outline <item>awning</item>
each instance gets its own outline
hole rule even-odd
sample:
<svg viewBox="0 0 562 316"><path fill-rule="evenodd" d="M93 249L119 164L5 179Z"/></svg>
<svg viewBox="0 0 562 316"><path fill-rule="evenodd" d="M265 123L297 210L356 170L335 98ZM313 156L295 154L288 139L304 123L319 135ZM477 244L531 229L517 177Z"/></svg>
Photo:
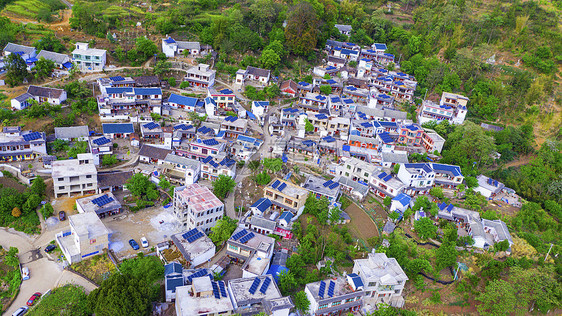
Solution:
<svg viewBox="0 0 562 316"><path fill-rule="evenodd" d="M73 66L74 65L70 62L67 62L63 64L63 68L64 67L68 69L72 68Z"/></svg>
<svg viewBox="0 0 562 316"><path fill-rule="evenodd" d="M258 118L252 113L253 112L248 111L246 111L246 113L248 117L248 118L254 120Z"/></svg>

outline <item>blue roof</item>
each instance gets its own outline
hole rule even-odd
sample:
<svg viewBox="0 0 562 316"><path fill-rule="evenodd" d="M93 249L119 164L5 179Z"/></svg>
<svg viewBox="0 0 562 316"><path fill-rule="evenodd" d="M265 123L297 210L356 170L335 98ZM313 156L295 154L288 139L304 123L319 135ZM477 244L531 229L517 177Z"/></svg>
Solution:
<svg viewBox="0 0 562 316"><path fill-rule="evenodd" d="M327 136L321 139L325 140L323 141L330 142L334 142L336 141L334 137L330 136Z"/></svg>
<svg viewBox="0 0 562 316"><path fill-rule="evenodd" d="M362 122L360 125L363 127L368 128L373 126L374 125L370 122Z"/></svg>
<svg viewBox="0 0 562 316"><path fill-rule="evenodd" d="M109 77L110 80L116 82L120 81L124 81L125 79L124 77L120 76L112 76L114 77Z"/></svg>
<svg viewBox="0 0 562 316"><path fill-rule="evenodd" d="M225 119L225 121L232 122L236 121L239 118L236 116L227 116Z"/></svg>
<svg viewBox="0 0 562 316"><path fill-rule="evenodd" d="M218 91L222 94L233 94L233 91L229 89L225 89Z"/></svg>
<svg viewBox="0 0 562 316"><path fill-rule="evenodd" d="M333 66L329 66L325 69L327 70L330 71L328 70L333 70L337 69L337 68Z"/></svg>
<svg viewBox="0 0 562 316"><path fill-rule="evenodd" d="M296 108L286 108L282 110L284 111L282 112L287 112L294 113L300 111Z"/></svg>
<svg viewBox="0 0 562 316"><path fill-rule="evenodd" d="M290 222L293 217L293 215L292 213L288 211L285 211L280 215L279 220L283 219L287 222Z"/></svg>
<svg viewBox="0 0 562 316"><path fill-rule="evenodd" d="M122 94L128 92L133 92L133 88L131 87L107 87L106 90L107 94Z"/></svg>
<svg viewBox="0 0 562 316"><path fill-rule="evenodd" d="M264 107L264 108L269 106L269 101L254 101L254 105L258 107Z"/></svg>
<svg viewBox="0 0 562 316"><path fill-rule="evenodd" d="M165 267L165 273L163 274L167 275L173 273L182 273L183 269L181 264L176 262L171 262L173 263L166 264Z"/></svg>
<svg viewBox="0 0 562 316"><path fill-rule="evenodd" d="M354 86L348 86L345 88L351 91L355 91L358 89Z"/></svg>
<svg viewBox="0 0 562 316"><path fill-rule="evenodd" d="M179 104L186 106L190 106L195 107L197 103L198 99L193 97L190 97L179 95L172 93L169 98L167 102Z"/></svg>
<svg viewBox="0 0 562 316"><path fill-rule="evenodd" d="M331 102L338 103L336 102L341 102L341 100L338 96L335 96L331 97Z"/></svg>
<svg viewBox="0 0 562 316"><path fill-rule="evenodd" d="M180 275L176 276L166 277L165 283L166 282L165 286L166 290L170 290L173 292L175 292L176 288L184 285L184 280L182 275Z"/></svg>
<svg viewBox="0 0 562 316"><path fill-rule="evenodd" d="M462 174L461 170L459 166L442 164L433 163L433 169L437 172L441 171L444 172L449 172L453 174L455 176L462 176Z"/></svg>
<svg viewBox="0 0 562 316"><path fill-rule="evenodd" d="M387 48L386 44L377 43L373 44L375 45L375 49L380 50L386 50Z"/></svg>
<svg viewBox="0 0 562 316"><path fill-rule="evenodd" d="M169 37L168 38L164 40L167 44L172 44L177 42L173 39L174 38Z"/></svg>
<svg viewBox="0 0 562 316"><path fill-rule="evenodd" d="M413 124L409 125L406 125L405 128L412 131L416 131L419 130L418 126L417 126Z"/></svg>
<svg viewBox="0 0 562 316"><path fill-rule="evenodd" d="M314 141L306 139L307 140L303 140L302 143L303 145L308 146L312 146L316 143Z"/></svg>
<svg viewBox="0 0 562 316"><path fill-rule="evenodd" d="M213 129L210 128L205 126L201 126L197 131L197 132L202 134L206 134L210 132L214 132Z"/></svg>
<svg viewBox="0 0 562 316"><path fill-rule="evenodd" d="M343 99L343 102L347 104L350 104L355 102L351 99Z"/></svg>
<svg viewBox="0 0 562 316"><path fill-rule="evenodd" d="M386 127L396 127L394 128L398 127L398 124L396 122L382 121L377 121L381 126Z"/></svg>
<svg viewBox="0 0 562 316"><path fill-rule="evenodd" d="M134 128L132 123L106 123L102 124L103 133L106 134L112 134L116 133L117 134L134 133Z"/></svg>
<svg viewBox="0 0 562 316"><path fill-rule="evenodd" d="M136 88L134 89L135 95L162 95L162 90L159 88Z"/></svg>
<svg viewBox="0 0 562 316"><path fill-rule="evenodd" d="M33 63L38 61L38 59L34 57L32 57L27 59L26 58L26 63Z"/></svg>
<svg viewBox="0 0 562 316"><path fill-rule="evenodd" d="M328 119L328 118L325 114L321 113L319 114L317 114L315 115L317 119L321 120Z"/></svg>
<svg viewBox="0 0 562 316"><path fill-rule="evenodd" d="M348 274L348 278L349 276L352 280L356 289L364 286L362 279L356 274L354 273L350 273L352 274Z"/></svg>
<svg viewBox="0 0 562 316"><path fill-rule="evenodd" d="M246 113L249 119L256 120L257 118L252 112L248 111L246 111Z"/></svg>
<svg viewBox="0 0 562 316"><path fill-rule="evenodd" d="M70 62L67 62L63 64L63 68L64 67L68 69L72 68L73 66L74 65Z"/></svg>
<svg viewBox="0 0 562 316"><path fill-rule="evenodd" d="M321 95L318 95L314 98L320 101L326 100L326 97Z"/></svg>
<svg viewBox="0 0 562 316"><path fill-rule="evenodd" d="M213 98L209 97L206 97L204 100L205 105L210 104L212 104L216 106L216 103Z"/></svg>
<svg viewBox="0 0 562 316"><path fill-rule="evenodd" d="M399 202L402 206L407 206L410 204L411 198L411 197L403 193L401 193L394 198L391 200Z"/></svg>
<svg viewBox="0 0 562 316"><path fill-rule="evenodd" d="M384 143L392 143L393 141L393 140L387 132L383 132L378 134L377 134Z"/></svg>
<svg viewBox="0 0 562 316"><path fill-rule="evenodd" d="M210 146L214 146L219 144L219 142L213 138L209 139L207 139L202 141L203 144L206 145Z"/></svg>
<svg viewBox="0 0 562 316"><path fill-rule="evenodd" d="M338 83L334 80L332 79L327 80L327 83L330 84L334 84Z"/></svg>
<svg viewBox="0 0 562 316"><path fill-rule="evenodd" d="M311 84L306 82L302 81L298 83L299 85L304 86L310 85Z"/></svg>
<svg viewBox="0 0 562 316"><path fill-rule="evenodd" d="M343 151L348 151L349 153L350 150L350 146L348 145L343 145L342 148Z"/></svg>
<svg viewBox="0 0 562 316"><path fill-rule="evenodd" d="M271 265L271 266L267 272L266 274L268 274L272 275L275 281L278 282L280 274L284 272L288 272L289 270L288 268L280 265Z"/></svg>
<svg viewBox="0 0 562 316"><path fill-rule="evenodd" d="M262 213L266 211L272 204L272 203L269 199L265 198L261 198L258 200L253 204L250 206L256 208L262 212Z"/></svg>
<svg viewBox="0 0 562 316"><path fill-rule="evenodd" d="M194 127L193 126L193 125L180 124L173 126L174 130L188 130Z"/></svg>

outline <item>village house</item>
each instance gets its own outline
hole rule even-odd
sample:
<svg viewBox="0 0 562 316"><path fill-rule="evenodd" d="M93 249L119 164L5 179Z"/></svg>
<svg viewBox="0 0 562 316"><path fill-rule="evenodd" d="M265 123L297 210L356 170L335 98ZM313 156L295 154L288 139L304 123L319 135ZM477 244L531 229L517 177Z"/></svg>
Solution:
<svg viewBox="0 0 562 316"><path fill-rule="evenodd" d="M81 126L59 127L54 127L55 133L55 139L66 141L87 141L90 134L89 129L87 125Z"/></svg>
<svg viewBox="0 0 562 316"><path fill-rule="evenodd" d="M246 70L239 70L236 74L236 83L240 84L244 84L246 80L256 81L266 86L268 85L271 78L270 70L249 66L247 66Z"/></svg>
<svg viewBox="0 0 562 316"><path fill-rule="evenodd" d="M265 198L262 197L255 202L250 206L250 210L251 210L253 215L263 216L264 213L269 210L272 205L272 203L269 199Z"/></svg>
<svg viewBox="0 0 562 316"><path fill-rule="evenodd" d="M349 36L351 35L352 27L351 25L347 25L335 24L335 28L340 32L340 34L344 35Z"/></svg>
<svg viewBox="0 0 562 316"><path fill-rule="evenodd" d="M45 58L47 60L53 61L55 64L55 69L60 70L70 70L73 66L70 56L63 54L58 53L44 50L43 50L38 53L35 59L40 60L41 58Z"/></svg>
<svg viewBox="0 0 562 316"><path fill-rule="evenodd" d="M435 184L448 189L456 189L457 186L463 183L464 177L459 166L443 164L433 163L431 165L433 170L435 173Z"/></svg>
<svg viewBox="0 0 562 316"><path fill-rule="evenodd" d="M121 213L122 209L121 204L111 192L104 193L98 194L82 198L76 200L76 208L79 213L95 213L100 219Z"/></svg>
<svg viewBox="0 0 562 316"><path fill-rule="evenodd" d="M21 161L34 159L40 156L47 155L46 136L44 132L22 131L20 126L8 126L2 128L2 132L0 134L0 162Z"/></svg>
<svg viewBox="0 0 562 316"><path fill-rule="evenodd" d="M172 38L168 36L167 38L162 39L162 50L166 57L171 58L177 55L199 55L201 51L201 46L199 42L177 41Z"/></svg>
<svg viewBox="0 0 562 316"><path fill-rule="evenodd" d="M296 96L298 91L298 87L297 83L290 79L289 80L283 81L280 86L281 93L288 96L293 97L295 97Z"/></svg>
<svg viewBox="0 0 562 316"><path fill-rule="evenodd" d="M128 138L134 133L134 127L132 123L103 123L102 126L103 135L111 139Z"/></svg>
<svg viewBox="0 0 562 316"><path fill-rule="evenodd" d="M223 89L219 91L211 87L207 89L207 96L212 98L215 102L216 106L222 109L228 110L233 109L236 101L236 95L232 90L228 89Z"/></svg>
<svg viewBox="0 0 562 316"><path fill-rule="evenodd" d="M66 90L32 85L28 87L27 92L11 100L11 105L12 109L17 110L22 110L32 105L31 104L30 100L36 100L39 104L47 102L47 103L55 105L59 105L68 99L67 98Z"/></svg>
<svg viewBox="0 0 562 316"><path fill-rule="evenodd" d="M317 316L332 315L339 315L351 313L353 314L361 310L363 303L363 296L365 295L362 284L355 285L353 279L348 276L346 277L338 277L306 284L304 291L310 303L308 311L311 315Z"/></svg>
<svg viewBox="0 0 562 316"><path fill-rule="evenodd" d="M188 112L194 112L200 106L198 105L199 101L197 98L184 96L173 93L172 93L168 99L168 105L172 107L173 108L185 110Z"/></svg>
<svg viewBox="0 0 562 316"><path fill-rule="evenodd" d="M98 107L100 115L100 119L105 120L128 120L135 116L144 114L149 117L150 113L162 114L162 92L161 88L143 88L121 87L115 88L106 88L107 95L101 95L97 97Z"/></svg>
<svg viewBox="0 0 562 316"><path fill-rule="evenodd" d="M406 185L406 188L404 189L404 193L414 196L415 195L428 193L431 188L434 184L436 175L434 171L429 163L410 163L406 164L401 164L397 176L400 181Z"/></svg>
<svg viewBox="0 0 562 316"><path fill-rule="evenodd" d="M269 106L269 101L252 101L251 111L259 120L262 124L265 120L265 117L268 112Z"/></svg>
<svg viewBox="0 0 562 316"><path fill-rule="evenodd" d="M188 82L191 86L195 87L206 88L211 87L215 84L215 79L216 71L211 69L209 65L205 64L199 64L190 68L186 72L186 76L184 77L184 81Z"/></svg>
<svg viewBox="0 0 562 316"><path fill-rule="evenodd" d="M230 293L226 289L225 281L214 281L206 275L199 277L193 278L191 285L187 285L176 287L175 306L175 313L177 316L208 315L231 315L235 311L231 301Z"/></svg>
<svg viewBox="0 0 562 316"><path fill-rule="evenodd" d="M81 214L71 215L68 218L69 228L56 234L55 239L66 260L70 264L76 263L93 256L102 253L104 249L109 249L109 231L95 213L91 212L79 213Z"/></svg>
<svg viewBox="0 0 562 316"><path fill-rule="evenodd" d="M159 123L153 122L147 122L149 123L142 124L140 129L142 137L146 140L151 139L163 139L163 130Z"/></svg>
<svg viewBox="0 0 562 316"><path fill-rule="evenodd" d="M131 87L135 87L135 80L131 77L115 76L111 76L113 77L105 77L97 79L98 86L102 95L107 93L107 88L114 88Z"/></svg>
<svg viewBox="0 0 562 316"><path fill-rule="evenodd" d="M143 144L138 154L139 158L139 162L149 164L156 164L158 165L163 164L168 154L172 153L172 150L164 148Z"/></svg>
<svg viewBox="0 0 562 316"><path fill-rule="evenodd" d="M387 196L393 198L401 194L406 187L406 185L399 180L394 176L385 172L381 172L372 176L369 183L370 183L371 188L378 197L384 198Z"/></svg>
<svg viewBox="0 0 562 316"><path fill-rule="evenodd" d="M300 213L304 208L304 204L308 195L308 191L289 182L276 178L270 183L270 184L264 187L264 197L270 199L272 203L272 210L286 210L291 212L294 214Z"/></svg>
<svg viewBox="0 0 562 316"><path fill-rule="evenodd" d="M113 154L113 143L111 139L102 135L101 137L91 137L88 142L89 147L92 154L94 158L94 164L99 165L102 161L104 155L109 155Z"/></svg>
<svg viewBox="0 0 562 316"><path fill-rule="evenodd" d="M202 138L198 137L190 140L182 140L178 143L174 143L174 148L177 155L188 157L194 159L202 159L211 156L215 157L226 150L226 146L225 141L221 140L220 141L214 138Z"/></svg>
<svg viewBox="0 0 562 316"><path fill-rule="evenodd" d="M171 184L189 185L197 182L201 175L201 161L193 159L176 155L170 153L166 157L162 165L163 169L163 173Z"/></svg>
<svg viewBox="0 0 562 316"><path fill-rule="evenodd" d="M74 194L78 195L91 194L95 193L98 189L97 174L97 170L94 163L94 156L90 153L83 154L78 154L76 159L52 161L52 172L51 174L53 181L54 194L56 198L63 196L70 196Z"/></svg>
<svg viewBox="0 0 562 316"><path fill-rule="evenodd" d="M234 179L236 174L236 161L227 157L226 157L225 153L220 152L217 156L208 156L201 160L201 177L204 179L213 181L217 179L220 175L224 175L230 177Z"/></svg>
<svg viewBox="0 0 562 316"><path fill-rule="evenodd" d="M411 197L403 193L400 193L395 197L391 200L390 211L391 212L397 212L401 214L405 214L404 213L410 206L411 201L412 201Z"/></svg>
<svg viewBox="0 0 562 316"><path fill-rule="evenodd" d="M244 228L238 227L227 241L226 255L233 258L238 262L242 263L242 267L243 277L254 277L263 275L268 270L273 251L275 244L275 239L252 230L248 230Z"/></svg>
<svg viewBox="0 0 562 316"><path fill-rule="evenodd" d="M75 49L72 53L72 60L75 65L83 72L88 71L101 71L105 68L106 60L106 50L90 48L88 43L77 42L75 45Z"/></svg>
<svg viewBox="0 0 562 316"><path fill-rule="evenodd" d="M228 281L228 291L236 313L244 315L254 315L263 312L267 315L284 316L288 316L290 311L294 306L289 296L283 297L276 283L271 275L266 275L257 277L233 279Z"/></svg>
<svg viewBox="0 0 562 316"><path fill-rule="evenodd" d="M220 129L225 132L224 137L227 138L236 138L240 135L245 135L247 131L248 125L248 121L245 119L241 119L235 116L226 116L224 120L221 123Z"/></svg>
<svg viewBox="0 0 562 316"><path fill-rule="evenodd" d="M184 228L188 229L199 228L207 233L215 226L216 222L222 218L224 214L224 204L207 188L196 183L182 187L176 187L174 190L174 202L173 200L174 213L179 221L183 224Z"/></svg>
<svg viewBox="0 0 562 316"><path fill-rule="evenodd" d="M504 190L505 186L504 184L498 181L485 176L481 174L477 177L478 183L478 187L474 188L474 192L479 192L483 196L487 198L493 198Z"/></svg>
<svg viewBox="0 0 562 316"><path fill-rule="evenodd" d="M331 180L326 180L322 178L310 175L304 183L302 187L314 194L318 199L322 197L326 197L331 204L337 201L340 195L340 187L338 183Z"/></svg>
<svg viewBox="0 0 562 316"><path fill-rule="evenodd" d="M373 303L372 306L377 306L380 304L387 304L394 307L401 308L405 305L405 301L402 295L404 288L408 278L396 259L387 257L385 253L376 253L373 248L373 252L369 253L366 259L354 259L353 274L358 276L362 281L358 284L363 284L364 297L365 303Z"/></svg>
<svg viewBox="0 0 562 316"><path fill-rule="evenodd" d="M98 181L98 189L97 193L103 193L119 191L123 191L127 190L126 187L126 182L132 177L133 173L132 171L102 171L104 172L99 172L97 177Z"/></svg>
<svg viewBox="0 0 562 316"><path fill-rule="evenodd" d="M358 182L364 185L368 185L370 179L372 175L380 170L380 168L376 166L356 158L352 157L346 160L340 165L336 166L336 175L345 177Z"/></svg>
<svg viewBox="0 0 562 316"><path fill-rule="evenodd" d="M216 253L216 248L214 244L206 234L204 229L196 227L198 228L186 229L184 233L173 234L170 238L177 249L182 255L186 261L189 267L196 267L208 262Z"/></svg>

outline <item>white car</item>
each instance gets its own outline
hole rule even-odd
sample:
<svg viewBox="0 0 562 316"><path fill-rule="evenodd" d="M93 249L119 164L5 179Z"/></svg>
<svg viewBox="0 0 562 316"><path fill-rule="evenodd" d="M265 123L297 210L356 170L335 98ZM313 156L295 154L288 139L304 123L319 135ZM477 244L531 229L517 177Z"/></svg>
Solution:
<svg viewBox="0 0 562 316"><path fill-rule="evenodd" d="M148 241L147 241L146 237L143 237L140 239L141 243L141 244L143 248L147 248L149 245Z"/></svg>
<svg viewBox="0 0 562 316"><path fill-rule="evenodd" d="M28 280L30 277L29 268L27 267L23 267L22 270L22 280Z"/></svg>
<svg viewBox="0 0 562 316"><path fill-rule="evenodd" d="M28 307L24 306L25 307L21 307L12 314L12 316L19 316L23 315L28 311Z"/></svg>

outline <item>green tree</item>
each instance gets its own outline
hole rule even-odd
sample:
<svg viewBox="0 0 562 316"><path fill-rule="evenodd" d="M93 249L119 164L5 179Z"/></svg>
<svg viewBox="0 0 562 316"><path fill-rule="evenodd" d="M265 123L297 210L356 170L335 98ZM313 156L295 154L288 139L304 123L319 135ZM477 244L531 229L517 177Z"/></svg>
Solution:
<svg viewBox="0 0 562 316"><path fill-rule="evenodd" d="M451 242L447 241L442 243L440 247L436 251L436 271L440 271L444 268L452 266L456 263L457 256L457 252L455 248L455 244L451 241Z"/></svg>
<svg viewBox="0 0 562 316"><path fill-rule="evenodd" d="M23 59L19 54L10 54L5 60L5 64L7 72L6 73L6 83L13 87L18 85L22 83L24 79L28 76L27 66L25 61Z"/></svg>
<svg viewBox="0 0 562 316"><path fill-rule="evenodd" d="M124 274L138 279L144 283L152 286L154 292L153 297L157 296L160 286L154 283L163 279L164 275L164 267L158 258L154 256L144 256L131 259L127 259L123 261L119 267L119 271Z"/></svg>
<svg viewBox="0 0 562 316"><path fill-rule="evenodd" d="M429 194L439 199L443 199L444 198L444 194L442 188L440 187L433 187L432 189L431 187Z"/></svg>
<svg viewBox="0 0 562 316"><path fill-rule="evenodd" d="M51 291L50 295L43 297L36 306L27 313L28 316L86 316L91 314L87 306L87 295L82 287L72 284L68 284L63 286L55 288Z"/></svg>
<svg viewBox="0 0 562 316"><path fill-rule="evenodd" d="M285 30L285 37L287 46L297 55L306 56L310 54L316 46L317 40L318 18L314 9L308 2L302 1L293 6L288 13L287 24Z"/></svg>
<svg viewBox="0 0 562 316"><path fill-rule="evenodd" d="M234 187L236 186L236 182L230 176L224 175L219 175L216 180L212 182L213 190L214 194L218 197L222 199L225 198L227 193L233 191Z"/></svg>
<svg viewBox="0 0 562 316"><path fill-rule="evenodd" d="M61 53L66 50L66 49L63 43L52 34L47 34L40 39L34 42L33 45L36 49L38 52L42 50L51 51L58 53Z"/></svg>
<svg viewBox="0 0 562 316"><path fill-rule="evenodd" d="M332 87L328 85L324 85L320 86L320 92L326 95L328 95L332 93Z"/></svg>
<svg viewBox="0 0 562 316"><path fill-rule="evenodd" d="M433 221L429 218L425 217L418 220L414 222L414 228L417 234L423 239L435 238L436 236L437 228L433 223Z"/></svg>
<svg viewBox="0 0 562 316"><path fill-rule="evenodd" d="M390 196L386 196L383 201L383 203L386 207L390 207L390 206L392 202L392 198L391 200Z"/></svg>
<svg viewBox="0 0 562 316"><path fill-rule="evenodd" d="M158 60L158 61L154 67L153 69L153 73L156 75L160 75L169 72L172 65L171 62L169 62L165 60Z"/></svg>
<svg viewBox="0 0 562 316"><path fill-rule="evenodd" d="M457 126L454 131L449 134L446 144L449 144L443 154L443 162L459 165L464 169L469 170L473 169L473 162L476 162L476 166L483 166L488 165L493 161L492 154L496 149L495 143L493 137L486 135L481 127L467 120L463 125Z"/></svg>
<svg viewBox="0 0 562 316"><path fill-rule="evenodd" d="M35 63L35 67L33 69L35 72L35 79L39 80L43 78L50 77L52 73L55 68L55 63L51 60L46 59L42 57Z"/></svg>
<svg viewBox="0 0 562 316"><path fill-rule="evenodd" d="M54 214L54 210L51 204L50 203L46 203L41 209L40 211L44 218L45 219L53 215Z"/></svg>
<svg viewBox="0 0 562 316"><path fill-rule="evenodd" d="M42 200L40 196L36 194L31 194L25 202L22 207L22 211L26 214L27 214L36 210L41 203L41 199Z"/></svg>
<svg viewBox="0 0 562 316"><path fill-rule="evenodd" d="M32 182L32 184L29 190L32 194L35 194L41 197L45 195L46 185L42 177L38 176Z"/></svg>
<svg viewBox="0 0 562 316"><path fill-rule="evenodd" d="M335 208L330 209L329 213L329 217L330 223L334 224L339 222L341 219L341 210L337 207L333 207Z"/></svg>
<svg viewBox="0 0 562 316"><path fill-rule="evenodd" d="M303 291L299 291L293 296L294 300L295 308L301 312L305 314L308 310L310 305L310 301L309 301L305 292Z"/></svg>
<svg viewBox="0 0 562 316"><path fill-rule="evenodd" d="M400 164L395 164L393 167L393 172L394 174L398 174L400 168Z"/></svg>
<svg viewBox="0 0 562 316"><path fill-rule="evenodd" d="M305 118L305 132L309 133L314 131L314 127L313 125L308 118Z"/></svg>
<svg viewBox="0 0 562 316"><path fill-rule="evenodd" d="M115 164L119 162L119 161L116 156L117 155L103 155L102 158L102 165L105 166L110 166Z"/></svg>
<svg viewBox="0 0 562 316"><path fill-rule="evenodd" d="M477 306L478 313L488 315L497 316L510 314L515 311L515 308L517 304L516 291L511 283L501 279L490 281L486 287L484 292L479 295L476 299L482 303Z"/></svg>
<svg viewBox="0 0 562 316"><path fill-rule="evenodd" d="M154 200L158 199L159 195L155 183L151 182L149 178L141 173L137 173L127 180L126 184L127 190L131 191L131 194L138 197L142 199L150 200Z"/></svg>
<svg viewBox="0 0 562 316"><path fill-rule="evenodd" d="M152 296L152 290L149 284L138 278L128 274L120 273L115 273L103 282L100 287L91 292L88 296L88 308L97 315L101 316L124 315L149 315L152 308L151 302Z"/></svg>
<svg viewBox="0 0 562 316"><path fill-rule="evenodd" d="M253 160L248 163L248 168L250 168L250 170L254 171L258 169L261 164L261 161L259 160Z"/></svg>
<svg viewBox="0 0 562 316"><path fill-rule="evenodd" d="M267 69L274 69L279 63L281 59L279 55L272 49L264 49L262 52L260 59L260 62L263 67Z"/></svg>
<svg viewBox="0 0 562 316"><path fill-rule="evenodd" d="M260 173L256 175L255 180L258 185L262 185L262 186L266 185L271 181L271 177L268 173L264 171L265 172Z"/></svg>
<svg viewBox="0 0 562 316"><path fill-rule="evenodd" d="M217 245L221 245L230 238L230 237L237 228L237 221L226 216L217 221L216 225L211 228L211 233L208 237Z"/></svg>
<svg viewBox="0 0 562 316"><path fill-rule="evenodd" d="M298 285L296 279L294 275L291 271L282 271L279 275L279 283L278 281L280 291L284 296L288 295L296 289Z"/></svg>
<svg viewBox="0 0 562 316"><path fill-rule="evenodd" d="M283 161L279 158L265 158L261 161L265 169L272 173L276 173L281 171L283 166Z"/></svg>

